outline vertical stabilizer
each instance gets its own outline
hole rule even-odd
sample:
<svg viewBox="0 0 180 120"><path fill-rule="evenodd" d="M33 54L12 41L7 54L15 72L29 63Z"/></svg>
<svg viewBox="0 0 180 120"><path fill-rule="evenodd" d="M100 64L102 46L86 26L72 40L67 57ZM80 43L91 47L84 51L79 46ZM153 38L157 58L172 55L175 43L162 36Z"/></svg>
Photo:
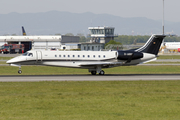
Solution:
<svg viewBox="0 0 180 120"><path fill-rule="evenodd" d="M164 35L152 35L146 43L145 45L140 48L134 51L139 52L149 53L152 54L157 55L159 51L161 44L163 40L166 36Z"/></svg>
<svg viewBox="0 0 180 120"><path fill-rule="evenodd" d="M23 26L22 27L22 32L23 36L26 36L26 33Z"/></svg>

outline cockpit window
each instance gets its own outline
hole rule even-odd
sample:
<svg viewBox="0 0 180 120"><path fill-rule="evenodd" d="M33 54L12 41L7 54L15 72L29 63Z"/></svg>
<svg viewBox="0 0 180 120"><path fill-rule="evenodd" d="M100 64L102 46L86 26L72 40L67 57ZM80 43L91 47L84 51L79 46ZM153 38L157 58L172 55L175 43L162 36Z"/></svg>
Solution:
<svg viewBox="0 0 180 120"><path fill-rule="evenodd" d="M31 53L29 53L28 56L33 57L33 54Z"/></svg>
<svg viewBox="0 0 180 120"><path fill-rule="evenodd" d="M27 56L28 54L28 52L27 52L23 54L21 55L23 56Z"/></svg>

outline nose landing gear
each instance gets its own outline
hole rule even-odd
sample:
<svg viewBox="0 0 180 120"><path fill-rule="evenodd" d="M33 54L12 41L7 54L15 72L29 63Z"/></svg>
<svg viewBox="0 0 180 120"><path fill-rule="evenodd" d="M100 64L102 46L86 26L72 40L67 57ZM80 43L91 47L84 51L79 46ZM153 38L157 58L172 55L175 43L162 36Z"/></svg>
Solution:
<svg viewBox="0 0 180 120"><path fill-rule="evenodd" d="M21 68L21 66L19 66L19 68L18 73L21 74L22 73Z"/></svg>
<svg viewBox="0 0 180 120"><path fill-rule="evenodd" d="M20 70L18 70L18 73L21 74L23 72Z"/></svg>
<svg viewBox="0 0 180 120"><path fill-rule="evenodd" d="M22 73L21 69L21 65L15 64L9 64L12 66L19 67L18 73L21 74Z"/></svg>

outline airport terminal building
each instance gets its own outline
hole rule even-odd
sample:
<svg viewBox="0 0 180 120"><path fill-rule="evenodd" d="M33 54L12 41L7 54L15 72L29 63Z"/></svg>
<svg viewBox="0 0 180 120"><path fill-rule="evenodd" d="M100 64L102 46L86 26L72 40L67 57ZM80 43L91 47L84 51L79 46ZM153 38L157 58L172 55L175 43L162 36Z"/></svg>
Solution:
<svg viewBox="0 0 180 120"><path fill-rule="evenodd" d="M47 49L45 50L53 48L60 49L66 49L65 44L66 43L79 43L79 38L80 40L79 36L65 36L61 35L59 36L0 36L0 46L4 45L5 44L24 44L25 46L25 51L27 51L33 49Z"/></svg>

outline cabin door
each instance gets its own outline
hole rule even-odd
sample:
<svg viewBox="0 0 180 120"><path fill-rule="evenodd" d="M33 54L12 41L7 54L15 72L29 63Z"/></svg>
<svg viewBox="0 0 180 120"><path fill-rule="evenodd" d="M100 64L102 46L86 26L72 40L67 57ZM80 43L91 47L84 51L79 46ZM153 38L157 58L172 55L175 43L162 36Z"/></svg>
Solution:
<svg viewBox="0 0 180 120"><path fill-rule="evenodd" d="M36 61L37 63L41 63L42 61L42 51L36 51Z"/></svg>

